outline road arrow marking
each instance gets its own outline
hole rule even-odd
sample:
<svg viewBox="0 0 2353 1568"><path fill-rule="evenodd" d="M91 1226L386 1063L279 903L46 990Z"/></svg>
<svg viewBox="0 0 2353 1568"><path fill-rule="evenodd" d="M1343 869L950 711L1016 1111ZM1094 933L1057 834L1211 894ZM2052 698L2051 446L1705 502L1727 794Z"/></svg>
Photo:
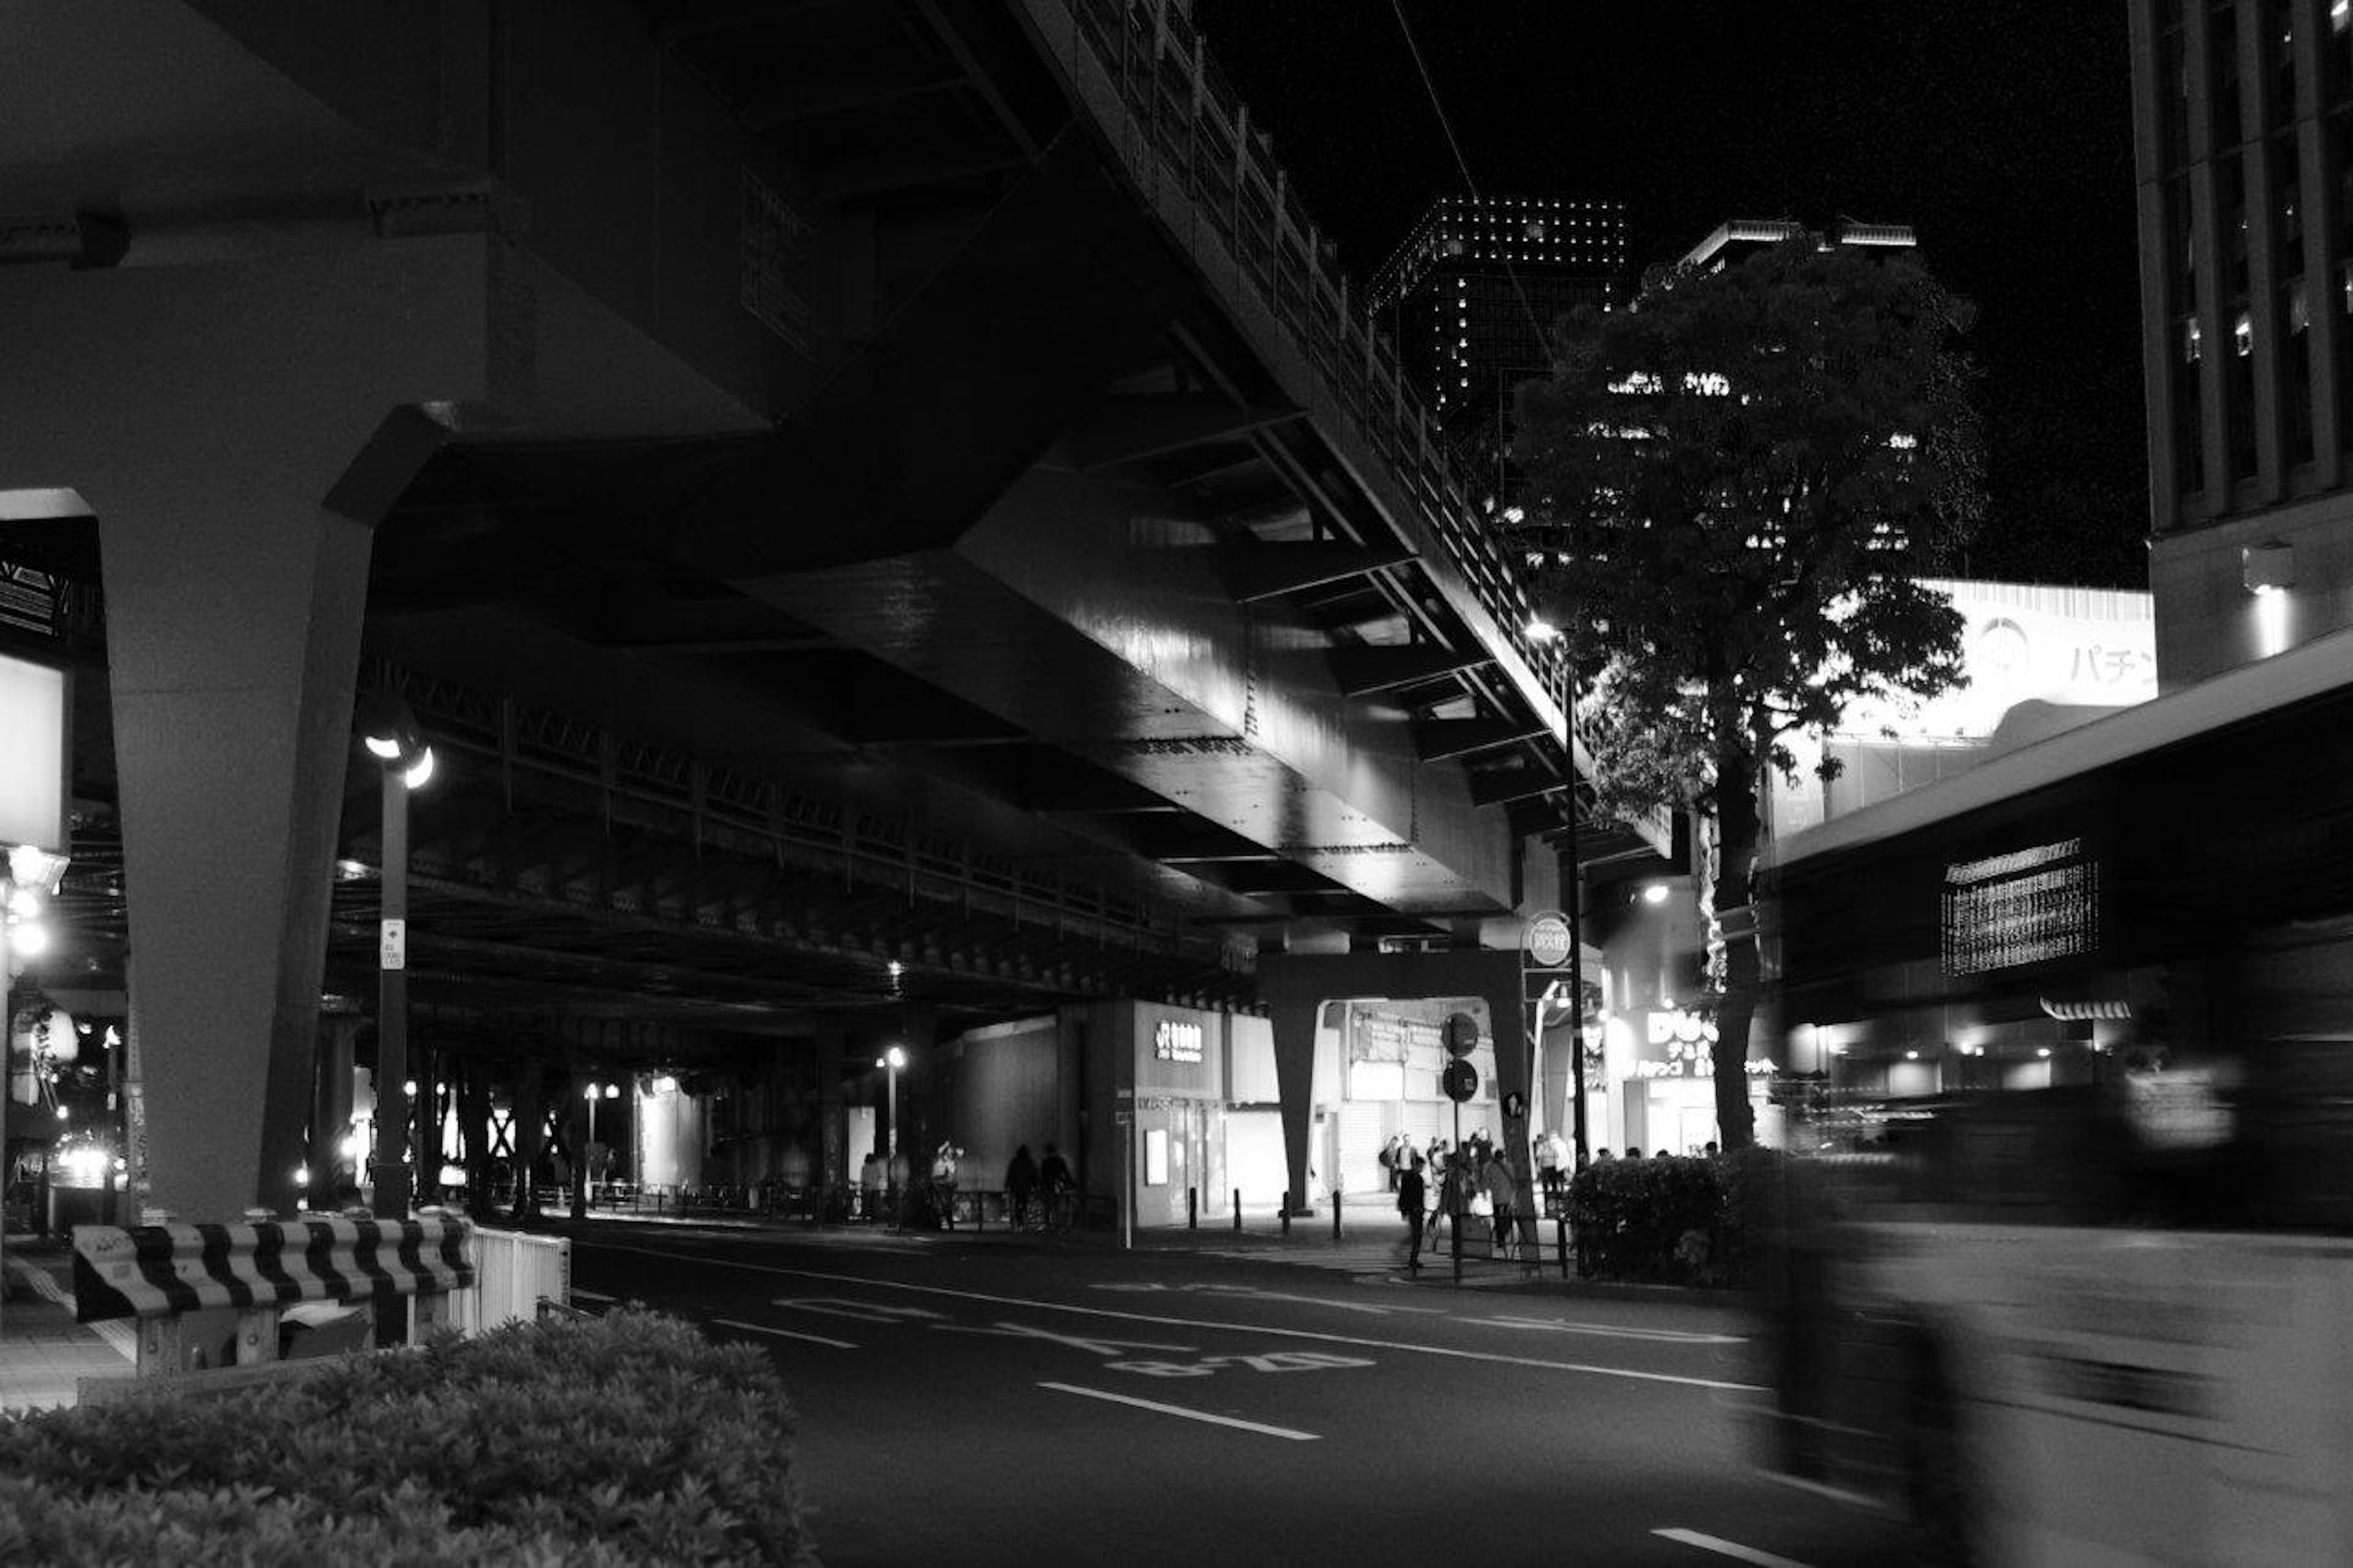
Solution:
<svg viewBox="0 0 2353 1568"><path fill-rule="evenodd" d="M1619 1338L1677 1344L1736 1344L1747 1342L1745 1336L1677 1331L1631 1328L1564 1321L1502 1316L1478 1320L1497 1326Z"/></svg>
<svg viewBox="0 0 2353 1568"><path fill-rule="evenodd" d="M1217 1425L1295 1441L1320 1440L1317 1434L1273 1426L1113 1393L1058 1383L1045 1382L1039 1384L1040 1388L1124 1405L1197 1421Z"/></svg>
<svg viewBox="0 0 2353 1568"><path fill-rule="evenodd" d="M731 1319L715 1318L710 1321L719 1325L761 1334L807 1342L836 1348L853 1349L860 1347L851 1342Z"/></svg>
<svg viewBox="0 0 2353 1568"><path fill-rule="evenodd" d="M1806 1563L1684 1528L1662 1528L1651 1531L1654 1535L1752 1564L1758 1568L1807 1568Z"/></svg>

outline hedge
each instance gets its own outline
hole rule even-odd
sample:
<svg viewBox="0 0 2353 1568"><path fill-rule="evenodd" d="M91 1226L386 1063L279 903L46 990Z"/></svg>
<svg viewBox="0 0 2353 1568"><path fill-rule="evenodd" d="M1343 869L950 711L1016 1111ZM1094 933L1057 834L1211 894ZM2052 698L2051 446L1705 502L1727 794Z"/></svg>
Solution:
<svg viewBox="0 0 2353 1568"><path fill-rule="evenodd" d="M1757 1245L1783 1177L1781 1157L1770 1150L1751 1149L1717 1156L1625 1159L1599 1162L1576 1173L1569 1184L1569 1215L1580 1275L1595 1277L1711 1286L1750 1286L1756 1284Z"/></svg>
<svg viewBox="0 0 2353 1568"><path fill-rule="evenodd" d="M305 1373L216 1394L194 1395L160 1378L108 1403L29 1413L0 1422L0 1563L305 1565L337 1561L397 1564L649 1564L816 1562L789 1471L792 1415L773 1368L754 1347L713 1345L685 1322L627 1308L600 1318L512 1326L470 1341L444 1331L416 1351L352 1355Z"/></svg>

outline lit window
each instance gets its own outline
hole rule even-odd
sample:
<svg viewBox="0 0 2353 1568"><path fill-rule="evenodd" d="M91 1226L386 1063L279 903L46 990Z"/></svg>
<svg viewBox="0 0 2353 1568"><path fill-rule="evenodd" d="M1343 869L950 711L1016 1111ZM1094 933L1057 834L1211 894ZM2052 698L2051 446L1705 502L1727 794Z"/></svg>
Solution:
<svg viewBox="0 0 2353 1568"><path fill-rule="evenodd" d="M2251 316L2245 312L2241 312L2237 318L2233 331L2234 345L2239 355L2244 357L2252 354L2253 335Z"/></svg>

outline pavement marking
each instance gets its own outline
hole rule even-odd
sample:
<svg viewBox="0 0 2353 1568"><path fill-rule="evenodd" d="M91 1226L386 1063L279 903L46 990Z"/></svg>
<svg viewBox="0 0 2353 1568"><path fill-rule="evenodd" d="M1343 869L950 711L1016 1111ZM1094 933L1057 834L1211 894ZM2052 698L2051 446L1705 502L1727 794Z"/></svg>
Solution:
<svg viewBox="0 0 2353 1568"><path fill-rule="evenodd" d="M719 1325L766 1335L812 1342L834 1348L853 1349L860 1347L852 1342L725 1318L715 1318L709 1321Z"/></svg>
<svg viewBox="0 0 2353 1568"><path fill-rule="evenodd" d="M1041 1382L1039 1386L1050 1390L1129 1405L1172 1415L1297 1441L1320 1440L1317 1434L1273 1426L1111 1392L1051 1382Z"/></svg>
<svg viewBox="0 0 2353 1568"><path fill-rule="evenodd" d="M1291 1301L1377 1316L1398 1313L1448 1316L1448 1309L1332 1300L1302 1294L1269 1291L1255 1287L1211 1282L1190 1282L1183 1284L1150 1283L1092 1283L1088 1289L1106 1291L1165 1294L1212 1294L1253 1300Z"/></svg>
<svg viewBox="0 0 2353 1568"><path fill-rule="evenodd" d="M1065 1313L1198 1330L1216 1330L1429 1355L1444 1358L1736 1393L1767 1393L1765 1386L1722 1380L1366 1338L1314 1331L1138 1313L872 1278L790 1268L690 1253L682 1254L650 1248L615 1247L607 1250L781 1276L898 1290Z"/></svg>
<svg viewBox="0 0 2353 1568"><path fill-rule="evenodd" d="M1477 1320L1497 1326L1628 1339L1665 1343L1711 1345L1746 1343L1746 1336L1680 1331L1634 1328L1566 1321L1503 1316Z"/></svg>
<svg viewBox="0 0 2353 1568"><path fill-rule="evenodd" d="M852 1301L779 1298L770 1301L772 1306L868 1322L897 1322L913 1319L942 1319L945 1315L925 1308Z"/></svg>
<svg viewBox="0 0 2353 1568"><path fill-rule="evenodd" d="M945 1331L1039 1340L1103 1356L1113 1355L1126 1350L1156 1351L1174 1353L1196 1353L1197 1347L1059 1334L1044 1330L1001 1321L989 1327L944 1323L938 1325Z"/></svg>
<svg viewBox="0 0 2353 1568"><path fill-rule="evenodd" d="M1806 1564L1794 1560L1684 1528L1661 1528L1651 1531L1654 1535L1764 1568L1807 1568Z"/></svg>

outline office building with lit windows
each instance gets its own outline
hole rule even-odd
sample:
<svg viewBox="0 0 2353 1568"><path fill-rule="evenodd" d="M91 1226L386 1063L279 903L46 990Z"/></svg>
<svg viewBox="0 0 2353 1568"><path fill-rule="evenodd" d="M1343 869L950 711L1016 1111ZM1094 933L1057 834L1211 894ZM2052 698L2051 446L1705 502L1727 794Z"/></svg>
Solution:
<svg viewBox="0 0 2353 1568"><path fill-rule="evenodd" d="M2161 683L2172 689L2353 624L2353 5L2340 0L2133 0L2132 53L2152 522L2150 566Z"/></svg>
<svg viewBox="0 0 2353 1568"><path fill-rule="evenodd" d="M1437 200L1372 279L1367 296L1372 314L1397 346L1401 363L1444 430L1462 445L1485 447L1507 431L1514 387L1550 370L1548 337L1559 321L1582 308L1609 309L1627 300L1627 237L1622 203L1550 197L1452 195Z"/></svg>

